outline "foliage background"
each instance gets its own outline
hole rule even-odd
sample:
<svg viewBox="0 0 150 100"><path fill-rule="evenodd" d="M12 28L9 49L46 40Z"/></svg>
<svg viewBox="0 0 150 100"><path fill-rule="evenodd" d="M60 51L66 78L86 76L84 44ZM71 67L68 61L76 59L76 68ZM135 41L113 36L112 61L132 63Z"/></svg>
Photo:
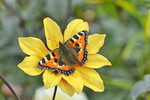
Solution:
<svg viewBox="0 0 150 100"><path fill-rule="evenodd" d="M101 76L104 81L105 87L105 91L101 93L97 93L85 87L84 90L90 100L135 100L133 99L136 95L137 100L150 100L150 90L146 90L142 91L139 87L140 85L134 88L141 92L138 94L133 88L139 80L143 80L144 76L150 74L150 10L150 0L0 0L0 74L2 74L8 82L18 84L22 86L23 90L22 97L21 95L22 100L31 100L35 92L35 89L43 85L41 76L33 77L27 75L18 68L17 69L17 64L21 62L26 55L20 50L18 43L18 37L23 36L32 36L37 37L41 39L45 42L44 32L43 27L43 20L45 17L49 17L56 21L60 25L63 30L67 23L75 18L80 18L88 22L90 26L90 34L97 33L103 33L107 34L105 44L99 53L103 55L109 59L112 63L112 67L104 67L97 70ZM0 91L0 100L13 100L4 94L2 90ZM150 88L145 85L142 85L142 88ZM0 86L1 88L4 82L0 81ZM150 82L150 79L147 81Z"/></svg>

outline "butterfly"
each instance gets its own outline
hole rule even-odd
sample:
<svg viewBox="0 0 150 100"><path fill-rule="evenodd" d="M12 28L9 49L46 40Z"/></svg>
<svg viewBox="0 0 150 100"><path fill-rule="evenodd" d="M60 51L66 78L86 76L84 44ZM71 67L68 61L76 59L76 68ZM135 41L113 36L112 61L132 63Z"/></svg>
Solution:
<svg viewBox="0 0 150 100"><path fill-rule="evenodd" d="M73 36L69 39L63 44L64 43L59 42L59 48L57 48L51 51L42 59L39 61L38 66L41 69L54 71L58 72L62 74L69 75L75 71L75 66L76 64L80 66L84 64L87 60L87 55L88 53L86 49L87 43L87 38L88 32L86 31L82 31L78 33Z"/></svg>

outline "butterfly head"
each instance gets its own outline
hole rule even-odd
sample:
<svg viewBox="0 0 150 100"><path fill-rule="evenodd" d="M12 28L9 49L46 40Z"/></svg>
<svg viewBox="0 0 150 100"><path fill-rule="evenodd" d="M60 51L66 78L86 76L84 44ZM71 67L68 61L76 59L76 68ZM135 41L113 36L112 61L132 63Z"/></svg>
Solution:
<svg viewBox="0 0 150 100"><path fill-rule="evenodd" d="M59 45L60 47L64 44L63 43L59 41Z"/></svg>
<svg viewBox="0 0 150 100"><path fill-rule="evenodd" d="M65 45L61 42L59 40L59 50L62 50L60 51L65 50L66 50L66 49Z"/></svg>

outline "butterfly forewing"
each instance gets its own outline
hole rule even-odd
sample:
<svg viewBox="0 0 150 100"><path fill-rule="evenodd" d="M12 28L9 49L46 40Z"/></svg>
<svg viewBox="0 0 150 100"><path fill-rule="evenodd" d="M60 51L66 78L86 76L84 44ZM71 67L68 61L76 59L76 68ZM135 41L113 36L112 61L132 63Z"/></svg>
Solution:
<svg viewBox="0 0 150 100"><path fill-rule="evenodd" d="M87 44L87 31L82 31L76 34L67 41L71 46L78 48L85 48Z"/></svg>
<svg viewBox="0 0 150 100"><path fill-rule="evenodd" d="M74 48L78 54L78 59L80 63L80 65L83 65L87 59L87 55L88 53L86 49L87 41L87 35L88 35L87 31L82 31L76 34L67 41L66 43L70 44L73 48L74 46Z"/></svg>
<svg viewBox="0 0 150 100"><path fill-rule="evenodd" d="M46 69L50 70L55 71L58 65L58 61L59 55L57 51L50 51L50 53L45 56L38 64L38 67L41 69Z"/></svg>

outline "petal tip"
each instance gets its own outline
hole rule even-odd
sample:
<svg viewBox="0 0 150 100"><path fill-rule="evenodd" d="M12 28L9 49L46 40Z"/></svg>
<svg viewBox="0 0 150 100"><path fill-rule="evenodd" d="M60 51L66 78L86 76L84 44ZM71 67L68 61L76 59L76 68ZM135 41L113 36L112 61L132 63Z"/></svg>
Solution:
<svg viewBox="0 0 150 100"><path fill-rule="evenodd" d="M112 66L112 63L110 62L109 66Z"/></svg>
<svg viewBox="0 0 150 100"><path fill-rule="evenodd" d="M53 20L51 18L47 17L45 19L44 17L43 23L45 24L53 22Z"/></svg>
<svg viewBox="0 0 150 100"><path fill-rule="evenodd" d="M21 62L16 66L20 68L20 64L23 62Z"/></svg>
<svg viewBox="0 0 150 100"><path fill-rule="evenodd" d="M50 20L49 16L48 18L47 16L46 19L45 17L43 21Z"/></svg>
<svg viewBox="0 0 150 100"><path fill-rule="evenodd" d="M107 60L107 66L112 66L112 64L107 58L108 62Z"/></svg>

